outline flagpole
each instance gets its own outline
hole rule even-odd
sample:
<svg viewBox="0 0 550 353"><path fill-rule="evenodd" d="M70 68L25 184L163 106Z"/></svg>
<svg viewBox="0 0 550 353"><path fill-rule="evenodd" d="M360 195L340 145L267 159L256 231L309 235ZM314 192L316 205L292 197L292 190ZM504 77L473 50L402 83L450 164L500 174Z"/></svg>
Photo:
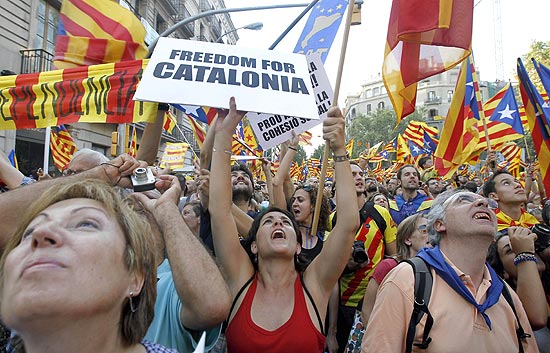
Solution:
<svg viewBox="0 0 550 353"><path fill-rule="evenodd" d="M45 174L49 174L49 165L50 147L51 131L51 127L47 126L45 132L45 141L44 152L43 169L43 173Z"/></svg>
<svg viewBox="0 0 550 353"><path fill-rule="evenodd" d="M525 146L525 150L527 155L528 163L532 163L533 161L531 159L527 143L525 136L525 135L524 133L523 138Z"/></svg>
<svg viewBox="0 0 550 353"><path fill-rule="evenodd" d="M471 63L469 63L473 66L472 73L472 77L476 99L478 106L478 110L479 116L483 123L484 131L485 136L488 149L488 152L491 152L491 147L490 140L488 132L487 124L483 108L482 100L481 99L481 95L479 91L479 82L477 77L477 73L475 69L475 62L472 53L470 56Z"/></svg>
<svg viewBox="0 0 550 353"><path fill-rule="evenodd" d="M334 92L332 107L337 107L342 75L350 28L355 0L350 0L348 4L347 14L342 43ZM325 178L327 172L329 153L329 148L328 143L325 143L325 147L323 157L323 162L319 181L317 197L315 205L311 234L316 235L318 226L320 212L322 203Z"/></svg>
<svg viewBox="0 0 550 353"><path fill-rule="evenodd" d="M189 142L185 136L185 135L181 129L176 122L175 126L178 130L187 144L191 147L192 146ZM193 148L190 148L192 152L195 157L195 158L199 158L199 157L196 153Z"/></svg>

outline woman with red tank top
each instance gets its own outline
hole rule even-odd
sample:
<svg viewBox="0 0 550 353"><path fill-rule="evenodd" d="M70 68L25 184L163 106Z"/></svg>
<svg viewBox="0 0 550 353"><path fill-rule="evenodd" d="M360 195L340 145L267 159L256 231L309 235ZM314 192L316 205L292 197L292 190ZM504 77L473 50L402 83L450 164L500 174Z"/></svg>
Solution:
<svg viewBox="0 0 550 353"><path fill-rule="evenodd" d="M334 155L338 210L343 219L337 223L325 243L321 252L303 272L298 258L301 251L301 231L289 211L271 208L256 217L250 229L246 243L254 257L253 262L240 243L235 220L232 212L231 183L239 183L238 179L230 176L230 152L233 132L245 113L236 110L235 99L230 98L229 111L221 110L215 125L215 135L210 178L210 198L209 207L214 244L217 257L223 269L234 300L226 333L228 352L322 352L324 345L323 327L329 296L349 258L356 230L359 225L357 203L347 201L355 198L355 189L344 141L344 117L338 108L331 108L323 124L323 136Z"/></svg>

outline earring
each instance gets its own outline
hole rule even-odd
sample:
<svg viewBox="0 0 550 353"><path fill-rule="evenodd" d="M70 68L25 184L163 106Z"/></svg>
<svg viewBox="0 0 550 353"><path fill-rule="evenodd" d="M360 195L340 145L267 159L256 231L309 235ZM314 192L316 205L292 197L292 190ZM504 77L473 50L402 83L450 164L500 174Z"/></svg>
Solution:
<svg viewBox="0 0 550 353"><path fill-rule="evenodd" d="M255 254L254 255L253 263L257 265L258 263L258 256L259 255Z"/></svg>
<svg viewBox="0 0 550 353"><path fill-rule="evenodd" d="M138 308L134 307L133 300L133 293L131 290L129 294L129 299L130 309L132 313L134 313L138 310L136 309Z"/></svg>

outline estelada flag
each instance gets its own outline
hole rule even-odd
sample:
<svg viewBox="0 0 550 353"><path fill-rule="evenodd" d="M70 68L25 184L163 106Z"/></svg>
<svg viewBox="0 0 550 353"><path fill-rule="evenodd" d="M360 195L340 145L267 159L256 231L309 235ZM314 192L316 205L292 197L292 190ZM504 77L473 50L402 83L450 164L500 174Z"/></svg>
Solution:
<svg viewBox="0 0 550 353"><path fill-rule="evenodd" d="M60 125L59 127L53 127L50 131L50 149L54 163L59 171L63 171L68 165L77 149L76 145L73 140L68 131L64 125Z"/></svg>
<svg viewBox="0 0 550 353"><path fill-rule="evenodd" d="M415 111L417 83L422 80L450 69L462 61L470 54L471 46L473 15L473 0L424 0L420 1L402 0L394 0L389 20L386 49L382 72L383 80L397 116L398 121Z"/></svg>

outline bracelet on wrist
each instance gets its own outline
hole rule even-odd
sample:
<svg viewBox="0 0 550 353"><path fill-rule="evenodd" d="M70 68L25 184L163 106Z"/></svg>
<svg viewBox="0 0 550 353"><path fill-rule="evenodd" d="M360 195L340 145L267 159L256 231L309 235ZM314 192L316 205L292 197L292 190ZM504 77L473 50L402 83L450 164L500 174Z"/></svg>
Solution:
<svg viewBox="0 0 550 353"><path fill-rule="evenodd" d="M538 259L536 257L534 253L530 252L522 252L518 254L517 254L514 259L514 265L517 266L521 263L523 262L532 261L536 263L538 263Z"/></svg>
<svg viewBox="0 0 550 353"><path fill-rule="evenodd" d="M340 162L349 161L349 153L344 154L346 155L339 155L341 156L333 155L333 157L334 162Z"/></svg>
<svg viewBox="0 0 550 353"><path fill-rule="evenodd" d="M212 151L215 152L222 152L230 156L232 155L232 151L226 150L220 151L215 148L212 148Z"/></svg>
<svg viewBox="0 0 550 353"><path fill-rule="evenodd" d="M297 151L297 148L292 146L288 146L288 148L293 150L296 151Z"/></svg>

